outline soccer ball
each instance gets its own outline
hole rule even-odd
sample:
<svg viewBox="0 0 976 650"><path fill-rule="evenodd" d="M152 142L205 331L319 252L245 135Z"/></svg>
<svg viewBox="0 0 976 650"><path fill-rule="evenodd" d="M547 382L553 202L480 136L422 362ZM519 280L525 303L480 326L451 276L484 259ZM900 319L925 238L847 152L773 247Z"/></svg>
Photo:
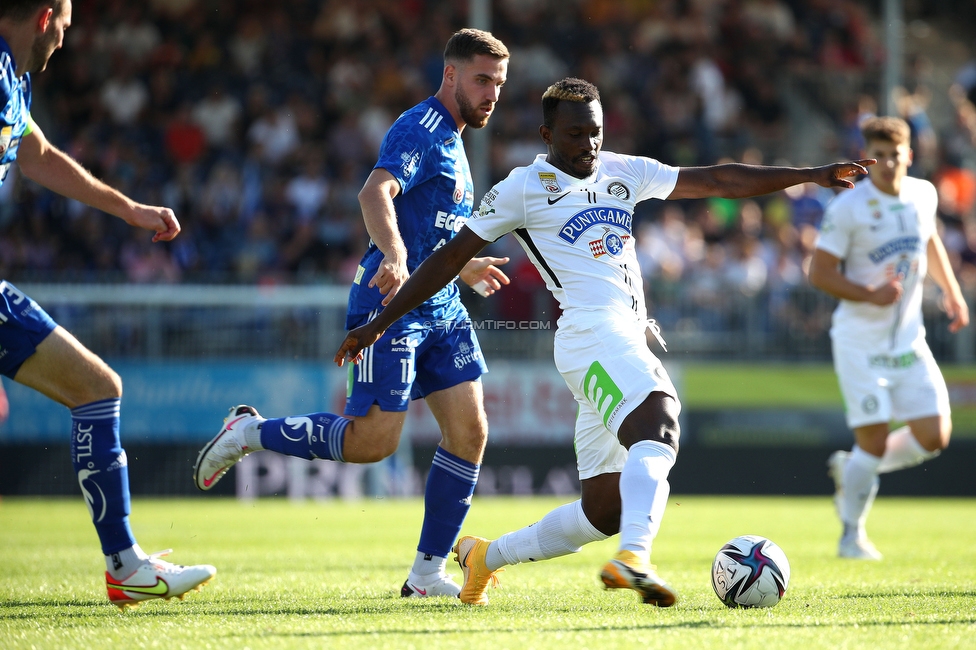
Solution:
<svg viewBox="0 0 976 650"><path fill-rule="evenodd" d="M788 587L790 576L790 566L786 555L778 545L766 538L754 535L746 535L732 539L719 550L713 563L711 578L713 589L720 600L730 608L772 607L779 602Z"/></svg>

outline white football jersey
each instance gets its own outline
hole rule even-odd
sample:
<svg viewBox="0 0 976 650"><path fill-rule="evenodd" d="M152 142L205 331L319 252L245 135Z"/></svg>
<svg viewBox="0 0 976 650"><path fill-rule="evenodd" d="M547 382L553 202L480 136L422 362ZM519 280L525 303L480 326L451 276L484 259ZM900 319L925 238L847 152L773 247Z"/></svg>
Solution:
<svg viewBox="0 0 976 650"><path fill-rule="evenodd" d="M877 189L869 179L860 182L852 189L841 193L828 205L821 226L817 247L841 259L845 276L853 282L865 286L878 286L898 277L905 289L900 302L885 307L865 302L841 300L833 315L831 335L835 340L856 341L862 349L890 354L910 351L917 342L924 341L925 333L921 310L923 283L927 273L927 248L936 227L937 191L929 181L905 176L898 196L889 195Z"/></svg>
<svg viewBox="0 0 976 650"><path fill-rule="evenodd" d="M678 169L649 158L601 152L595 173L585 179L574 178L546 162L545 155L540 154L531 165L514 169L507 178L495 185L484 197L479 210L465 225L484 240L493 241L509 232L513 233L539 271L564 312L561 320L609 309L642 320L647 318L641 271L638 265L632 228L635 203L652 198L666 199L671 193L677 181Z"/></svg>

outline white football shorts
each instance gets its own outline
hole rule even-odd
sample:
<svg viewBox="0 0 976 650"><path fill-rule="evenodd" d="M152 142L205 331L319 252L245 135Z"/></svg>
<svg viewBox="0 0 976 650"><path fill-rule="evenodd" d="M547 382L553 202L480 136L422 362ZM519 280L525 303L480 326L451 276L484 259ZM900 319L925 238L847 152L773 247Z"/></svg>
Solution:
<svg viewBox="0 0 976 650"><path fill-rule="evenodd" d="M855 343L843 343L834 341L832 345L834 365L845 404L847 425L852 428L894 421L907 421L927 417L951 414L948 392L943 376L926 344L910 352L894 355L867 352Z"/></svg>
<svg viewBox="0 0 976 650"><path fill-rule="evenodd" d="M580 480L607 473L621 472L627 457L627 450L619 442L616 435L623 420L654 391L664 392L678 400L676 389L661 362L649 349L645 335L646 325L632 320L607 318L605 313L585 323L567 324L561 323L554 340L554 355L556 366L573 393L579 407L574 440Z"/></svg>

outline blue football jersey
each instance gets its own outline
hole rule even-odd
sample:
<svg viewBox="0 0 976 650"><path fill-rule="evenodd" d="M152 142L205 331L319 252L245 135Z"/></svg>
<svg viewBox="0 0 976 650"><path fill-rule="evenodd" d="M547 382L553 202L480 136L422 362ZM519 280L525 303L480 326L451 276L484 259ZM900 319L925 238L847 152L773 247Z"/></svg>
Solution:
<svg viewBox="0 0 976 650"><path fill-rule="evenodd" d="M473 205L473 184L460 132L448 110L433 96L402 114L385 135L375 167L385 169L395 177L402 190L394 199L398 228L408 254L407 267L411 273L435 250L447 243L471 216ZM367 287L383 258L383 253L371 242L360 263L349 297L346 324L350 329L365 323L370 313L380 308L383 296L376 287ZM400 323L446 320L466 317L457 286L452 282L433 296L421 306L404 316Z"/></svg>
<svg viewBox="0 0 976 650"><path fill-rule="evenodd" d="M0 185L6 176L9 167L16 159L21 138L30 131L30 122L29 113L31 101L31 89L30 74L25 74L19 78L15 75L15 65L10 48L6 41L0 36L0 106L2 110L0 114Z"/></svg>

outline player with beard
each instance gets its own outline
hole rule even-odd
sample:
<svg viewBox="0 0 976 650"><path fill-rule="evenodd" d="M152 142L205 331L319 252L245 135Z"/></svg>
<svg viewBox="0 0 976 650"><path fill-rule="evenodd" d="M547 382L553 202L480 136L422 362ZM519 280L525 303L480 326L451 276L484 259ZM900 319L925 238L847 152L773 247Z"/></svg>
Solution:
<svg viewBox="0 0 976 650"><path fill-rule="evenodd" d="M245 454L262 449L309 459L319 458L354 463L373 463L390 456L397 449L410 399L424 398L440 427L443 439L435 452L425 491L425 514L415 561L401 591L401 597L458 596L460 588L446 572L446 560L470 506L487 438L487 428L480 377L487 369L456 285L452 282L386 330L386 336L366 350L367 361L350 371L344 416L322 413L264 419L252 405L233 406L218 435L201 450L193 473L197 487L207 491ZM461 136L464 127L481 128L487 124L507 75L509 54L504 44L487 32L466 28L452 35L445 49L442 83L436 94L403 113L385 135L378 160L358 197L371 241L358 269L349 295L346 328L358 327L374 317L425 258L451 240L473 212L473 186ZM481 285L488 295L510 281L495 265L509 261L505 258L474 258L458 273L468 285Z"/></svg>
<svg viewBox="0 0 976 650"><path fill-rule="evenodd" d="M620 533L619 552L602 567L601 578L606 587L637 590L644 603L667 608L677 600L675 590L662 580L650 562L651 546L661 524L670 488L667 479L678 452L680 401L666 370L647 345L648 329L663 343L655 323L648 321L632 226L635 204L650 199L744 198L811 181L827 187L851 187L848 177L865 173L864 161L803 169L732 164L680 169L646 157L603 152L603 112L597 88L584 80L568 78L554 84L543 94L541 136L549 151L527 167L518 167L484 196L479 211L452 240L431 255L376 318L348 333L334 360L341 366L346 359L363 365L363 351L403 314L439 290L488 243L512 231L562 307L554 344L556 365L577 400L575 446L582 492L581 499L553 510L536 523L493 540L465 535L454 548L465 577L460 599L468 604L487 605L486 589L502 566L527 561L538 561L577 552L585 544Z"/></svg>
<svg viewBox="0 0 976 650"><path fill-rule="evenodd" d="M105 556L108 599L121 608L149 599L180 597L211 579L217 571L210 565L180 566L158 559L169 551L147 555L137 544L129 524L130 501L126 455L120 444L119 419L122 390L121 379L111 368L50 318L36 303L10 283L0 279L0 372L71 409L71 459ZM173 240L181 228L171 209L139 204L101 182L49 142L31 118L31 74L43 71L54 51L60 47L72 16L71 0L1 0L0 5L0 184L15 161L24 176L51 190L118 217L132 225L154 231L153 242Z"/></svg>

